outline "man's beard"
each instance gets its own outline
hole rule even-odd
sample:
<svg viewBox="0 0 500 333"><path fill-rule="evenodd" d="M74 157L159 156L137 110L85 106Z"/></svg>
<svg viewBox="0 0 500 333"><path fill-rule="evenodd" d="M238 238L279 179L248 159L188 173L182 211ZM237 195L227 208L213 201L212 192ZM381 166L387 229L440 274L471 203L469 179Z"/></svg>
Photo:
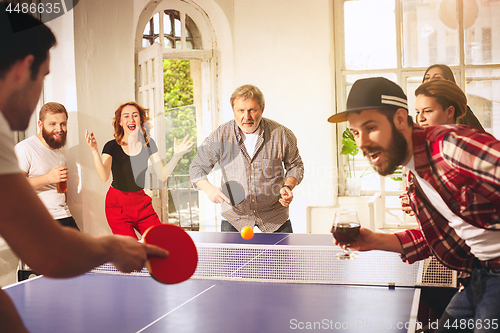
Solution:
<svg viewBox="0 0 500 333"><path fill-rule="evenodd" d="M385 176L393 174L396 169L403 163L407 154L408 144L404 136L395 126L393 122L391 122L392 132L392 136L389 145L387 149L382 149L380 146L376 147L370 147L363 150L364 156L366 156L370 153L379 151L381 153L387 153L387 161L384 163L376 165L372 164L373 167L380 175Z"/></svg>
<svg viewBox="0 0 500 333"><path fill-rule="evenodd" d="M67 134L65 131L61 131L62 135L59 139L55 139L53 135L54 135L54 132L49 132L44 128L42 128L42 135L44 139L48 146L52 149L58 149L62 147L66 144L66 140Z"/></svg>

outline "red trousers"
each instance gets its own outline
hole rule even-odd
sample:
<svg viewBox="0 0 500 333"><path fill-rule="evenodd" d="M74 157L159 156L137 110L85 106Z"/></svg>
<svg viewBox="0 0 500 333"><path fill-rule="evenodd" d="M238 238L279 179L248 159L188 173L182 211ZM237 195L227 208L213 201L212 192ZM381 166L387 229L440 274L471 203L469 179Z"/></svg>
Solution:
<svg viewBox="0 0 500 333"><path fill-rule="evenodd" d="M130 236L137 239L135 231L136 229L141 235L150 227L161 223L152 205L152 199L142 190L134 192L126 192L110 187L106 195L105 208L106 217L113 234Z"/></svg>

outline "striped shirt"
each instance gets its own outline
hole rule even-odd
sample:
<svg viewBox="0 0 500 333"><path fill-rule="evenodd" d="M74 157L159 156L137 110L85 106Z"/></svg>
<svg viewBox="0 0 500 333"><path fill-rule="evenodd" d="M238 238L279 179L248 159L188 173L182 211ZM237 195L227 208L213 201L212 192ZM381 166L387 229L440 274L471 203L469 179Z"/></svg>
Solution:
<svg viewBox="0 0 500 333"><path fill-rule="evenodd" d="M413 132L413 144L415 168L419 176L426 180L440 195L452 212L468 223L479 228L498 231L500 240L500 142L491 135L473 127L454 125L447 125L424 128L414 125ZM412 263L434 254L445 266L462 272L464 277L472 272L475 258L470 249L444 218L427 199L420 187L414 180L414 175L409 173L409 190L411 206L416 215L420 228L396 233L404 249L403 260Z"/></svg>
<svg viewBox="0 0 500 333"><path fill-rule="evenodd" d="M254 155L250 157L246 149L242 136L235 120L230 121L220 126L204 140L202 146L198 148L197 153L190 166L190 177L194 187L199 180L205 180L217 162L222 169L222 182L235 181L242 185L246 197L240 204L233 207L227 203L222 203L221 215L238 230L246 226L252 227L256 225L264 232L274 232L289 219L289 209L279 204L280 190L288 177L294 177L299 184L303 178L304 170L303 163L299 154L296 137L291 130L272 120L263 117L260 124L260 132L256 142Z"/></svg>

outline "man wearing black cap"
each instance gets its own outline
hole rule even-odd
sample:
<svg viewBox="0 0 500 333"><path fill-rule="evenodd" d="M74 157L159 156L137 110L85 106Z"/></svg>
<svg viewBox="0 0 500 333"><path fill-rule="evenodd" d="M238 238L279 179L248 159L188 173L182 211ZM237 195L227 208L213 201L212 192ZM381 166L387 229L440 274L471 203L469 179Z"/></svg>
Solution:
<svg viewBox="0 0 500 333"><path fill-rule="evenodd" d="M492 332L500 330L500 223L500 142L484 131L460 125L449 125L423 128L413 123L408 115L407 100L401 88L391 81L381 77L357 80L354 84L348 98L346 111L331 116L328 120L333 123L347 121L359 147L380 175L390 175L400 164L411 170L409 178L409 192L411 205L421 228L389 234L379 233L362 228L360 239L349 247L358 250L384 250L400 253L403 260L410 264L434 254L445 266L460 271L460 277L466 278L465 290L455 295L439 322L439 333L460 326L460 320L472 323L467 328L471 328L476 332Z"/></svg>

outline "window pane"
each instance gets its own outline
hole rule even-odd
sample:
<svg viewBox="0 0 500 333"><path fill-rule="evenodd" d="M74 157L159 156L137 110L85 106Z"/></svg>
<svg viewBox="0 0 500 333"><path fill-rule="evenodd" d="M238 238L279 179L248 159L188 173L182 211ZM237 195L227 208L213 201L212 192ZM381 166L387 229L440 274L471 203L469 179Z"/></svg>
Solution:
<svg viewBox="0 0 500 333"><path fill-rule="evenodd" d="M191 42L190 41L186 41L186 48L189 49L193 49L193 46Z"/></svg>
<svg viewBox="0 0 500 333"><path fill-rule="evenodd" d="M186 15L186 38L191 38L193 37L189 27L188 28L187 23L189 20L190 19L189 16Z"/></svg>
<svg viewBox="0 0 500 333"><path fill-rule="evenodd" d="M357 1L348 1L344 3L345 55L345 68L351 70L387 68L394 68L397 66L396 49L395 0L359 0Z"/></svg>
<svg viewBox="0 0 500 333"><path fill-rule="evenodd" d="M403 67L426 67L438 63L444 63L448 65L457 65L459 61L459 45L458 24L456 0L430 1L417 0L419 1L402 1L403 11L403 48L404 52Z"/></svg>
<svg viewBox="0 0 500 333"><path fill-rule="evenodd" d="M416 100L414 92L422 83L423 72L422 75L416 76L407 77L406 80L406 92L408 100L409 113L412 117L415 122L416 122L415 101Z"/></svg>
<svg viewBox="0 0 500 333"><path fill-rule="evenodd" d="M350 75L346 75L345 78L346 86L345 99L343 100L347 101L347 97L350 90L355 81L359 79L373 77L384 77L392 81L397 83L397 75L394 73L378 73L376 74L366 74Z"/></svg>
<svg viewBox="0 0 500 333"><path fill-rule="evenodd" d="M172 42L168 39L169 38L164 37L164 44L165 48L173 48Z"/></svg>
<svg viewBox="0 0 500 333"><path fill-rule="evenodd" d="M176 40L175 43L175 48L177 49L181 49L182 47L181 41L180 40Z"/></svg>
<svg viewBox="0 0 500 333"><path fill-rule="evenodd" d="M150 46L151 45L150 40L143 38L142 41L142 46L145 48Z"/></svg>
<svg viewBox="0 0 500 333"><path fill-rule="evenodd" d="M154 34L157 35L160 33L159 28L159 13L156 13L153 17L153 22Z"/></svg>
<svg viewBox="0 0 500 333"><path fill-rule="evenodd" d="M164 34L166 35L170 35L171 33L171 27L170 16L168 14L164 14Z"/></svg>
<svg viewBox="0 0 500 333"><path fill-rule="evenodd" d="M494 69L492 70L468 70L465 72L466 78L466 86L465 90L469 106L483 126L485 130L493 134L496 138L500 138L500 69Z"/></svg>
<svg viewBox="0 0 500 333"><path fill-rule="evenodd" d="M149 20L145 27L143 34L144 35L150 35L150 22Z"/></svg>
<svg viewBox="0 0 500 333"><path fill-rule="evenodd" d="M186 16L186 20L185 24L186 32L186 38L189 38L190 41L193 49L202 49L202 45L201 36L197 27L193 20L187 15Z"/></svg>
<svg viewBox="0 0 500 333"><path fill-rule="evenodd" d="M498 24L498 20L500 12L500 3L489 1L480 1L464 0L465 57L465 64L491 64L500 62L500 39L493 37L500 33L500 28Z"/></svg>
<svg viewBox="0 0 500 333"><path fill-rule="evenodd" d="M175 20L175 37L181 37L181 24L180 20L176 19Z"/></svg>

